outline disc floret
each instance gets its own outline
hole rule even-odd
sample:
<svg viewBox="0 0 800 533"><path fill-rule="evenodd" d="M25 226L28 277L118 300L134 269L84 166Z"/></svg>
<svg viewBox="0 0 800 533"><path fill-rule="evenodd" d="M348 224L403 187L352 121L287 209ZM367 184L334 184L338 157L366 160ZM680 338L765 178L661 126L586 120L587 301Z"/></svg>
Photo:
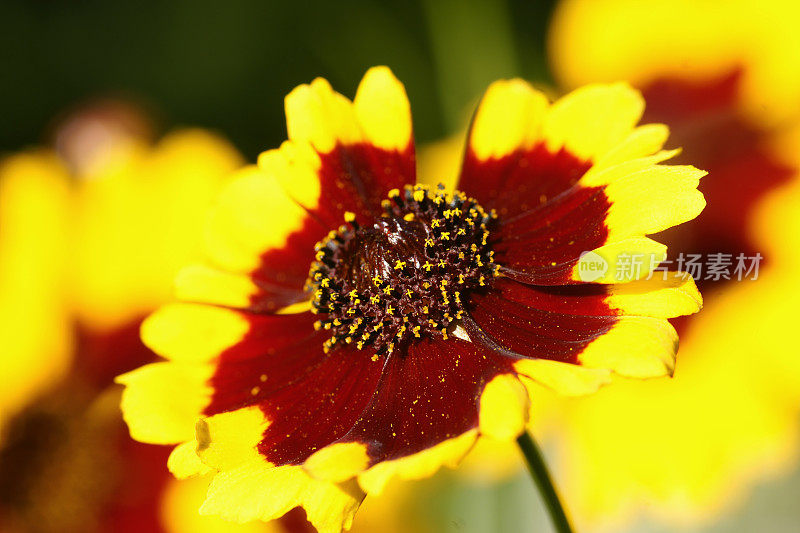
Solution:
<svg viewBox="0 0 800 533"><path fill-rule="evenodd" d="M313 294L312 311L321 315L314 327L331 331L331 336L325 343L326 351L347 344L363 349L371 346L378 355L390 353L402 345L433 333L447 338L463 315L466 293L485 286L498 272L489 243L490 227L497 214L487 212L473 199L460 192L446 193L441 185L435 193L424 186L416 185L390 191L387 199L382 202L383 215L370 226L360 226L352 213L345 213L345 223L316 245L316 259L310 270L308 285Z"/></svg>

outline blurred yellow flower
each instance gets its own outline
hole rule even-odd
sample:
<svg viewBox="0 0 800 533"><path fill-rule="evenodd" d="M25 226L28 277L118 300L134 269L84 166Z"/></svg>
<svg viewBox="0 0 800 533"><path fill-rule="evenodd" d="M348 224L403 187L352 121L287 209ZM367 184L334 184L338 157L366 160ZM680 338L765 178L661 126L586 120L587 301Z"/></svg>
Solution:
<svg viewBox="0 0 800 533"><path fill-rule="evenodd" d="M0 287L0 337L3 341L0 370L4 385L0 388L0 439L7 421L40 391L54 384L69 368L73 334L70 326L67 302L65 264L68 253L68 224L71 205L67 172L52 153L29 152L6 158L0 166Z"/></svg>
<svg viewBox="0 0 800 533"><path fill-rule="evenodd" d="M551 63L557 78L566 88L592 81L627 80L644 91L648 119L668 124L688 157L710 171L701 186L710 206L696 221L664 236L673 259L680 253L763 253L766 259L758 281L697 280L704 292L706 307L702 315L675 323L681 333L680 361L673 380L642 385L621 380L585 401L563 401L553 411L564 419L564 430L558 437L559 459L566 476L564 488L578 517L591 524L620 525L639 513L679 524L708 520L745 497L752 485L791 467L797 459L798 396L787 393L800 376L793 353L784 346L788 328L770 327L764 316L776 317L777 308L792 316L785 303L787 295L798 294L796 283L781 273L789 263L779 249L798 237L787 228L787 209L768 209L764 206L795 201L782 189L796 177L798 141L787 134L800 115L800 52L800 9L796 3L723 1L693 2L686 1L568 0L558 4L550 34Z"/></svg>
<svg viewBox="0 0 800 533"><path fill-rule="evenodd" d="M196 229L202 222L202 214L227 174L242 163L240 155L225 141L200 129L175 132L154 145L124 128L112 128L114 115L91 113L92 120L70 121L58 139L58 150L36 149L7 157L0 165L0 335L3 340L0 369L4 381L0 391L0 522L4 531L48 531L105 531L122 523L147 530L160 530L159 507L168 476L163 464L164 450L140 445L127 437L118 409L118 391L109 389L114 375L150 360L154 355L138 340L138 324L144 314L169 298L177 266L193 258L200 245Z"/></svg>

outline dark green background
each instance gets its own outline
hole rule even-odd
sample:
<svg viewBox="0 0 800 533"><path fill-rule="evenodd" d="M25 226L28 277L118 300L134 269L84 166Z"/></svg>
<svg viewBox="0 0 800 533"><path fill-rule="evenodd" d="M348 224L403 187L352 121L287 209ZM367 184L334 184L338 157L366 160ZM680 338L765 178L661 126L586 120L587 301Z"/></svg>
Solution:
<svg viewBox="0 0 800 533"><path fill-rule="evenodd" d="M407 2L356 1L352 2L267 2L255 0L91 1L4 0L0 5L0 45L3 73L0 85L0 150L8 151L44 141L52 119L71 106L99 96L123 96L144 103L155 115L162 130L178 125L195 125L215 128L230 138L251 158L264 149L278 145L285 136L282 99L294 86L322 75L343 93L351 97L363 72L371 65L388 64L406 85L413 107L416 137L421 141L433 140L458 127L474 99L494 78L518 75L537 81L548 80L542 47L553 2L469 0L418 0Z"/></svg>

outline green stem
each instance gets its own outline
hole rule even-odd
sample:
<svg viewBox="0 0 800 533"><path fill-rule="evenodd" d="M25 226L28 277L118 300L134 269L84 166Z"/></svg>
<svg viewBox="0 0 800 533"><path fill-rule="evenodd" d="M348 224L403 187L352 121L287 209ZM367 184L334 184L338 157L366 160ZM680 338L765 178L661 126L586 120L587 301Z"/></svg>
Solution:
<svg viewBox="0 0 800 533"><path fill-rule="evenodd" d="M540 450L530 434L526 432L517 438L517 442L525 458L532 477L538 488L554 527L557 533L574 533L558 496Z"/></svg>

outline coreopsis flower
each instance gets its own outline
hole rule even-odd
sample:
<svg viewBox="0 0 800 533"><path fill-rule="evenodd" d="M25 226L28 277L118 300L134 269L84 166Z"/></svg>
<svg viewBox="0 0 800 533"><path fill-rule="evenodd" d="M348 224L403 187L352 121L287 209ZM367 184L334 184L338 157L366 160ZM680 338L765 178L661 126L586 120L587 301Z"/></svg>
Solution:
<svg viewBox="0 0 800 533"><path fill-rule="evenodd" d="M83 112L70 121L69 135L59 134L58 151L41 148L6 157L0 166L0 308L3 349L0 355L0 372L5 383L0 389L0 528L4 531L46 531L166 530L160 512L170 476L163 467L164 450L134 442L128 437L117 408L119 391L113 386L113 376L153 360L155 356L137 337L141 317L168 299L177 266L193 258L200 240L193 231L226 175L241 164L240 156L226 141L198 129L172 133L154 145L113 125L115 114L91 112L90 128Z"/></svg>
<svg viewBox="0 0 800 533"><path fill-rule="evenodd" d="M682 155L711 172L699 187L709 201L709 208L695 220L663 236L675 262L694 253L706 269L712 254L730 254L730 274L715 279L704 268L697 283L706 285L706 309L701 317L687 317L676 323L681 334L681 361L674 380L645 387L623 380L584 402L567 402L553 414L564 422L563 447L559 447L567 489L577 516L594 523L622 522L643 513L664 521L684 523L708 520L741 499L756 482L776 475L796 458L797 400L778 385L792 372L795 355L774 345L784 337L778 331L755 326L781 306L793 287L787 275L778 281L768 273L782 262L776 251L792 249L779 234L786 225L773 216L771 226L756 224L755 214L764 210L764 202L797 176L798 162L785 147L783 130L797 123L800 55L795 28L800 18L796 4L778 1L761 3L756 17L747 2L613 2L564 1L556 11L550 37L552 64L557 78L567 87L595 81L626 79L642 90L648 106L644 117L666 123L677 142L687 148ZM749 257L764 255L759 280L736 282L737 256ZM768 289L783 285L784 291Z"/></svg>
<svg viewBox="0 0 800 533"><path fill-rule="evenodd" d="M176 445L168 464L178 477L215 472L201 512L240 521L273 519L300 505L318 531L347 529L365 493L379 493L391 477L420 478L463 457L481 434L511 440L524 431L530 402L527 385L537 381L571 394L594 391L614 373L643 378L672 373L678 336L665 318L697 311L701 300L692 280L675 272L667 281L643 279L664 254L664 247L645 236L695 217L705 204L696 187L703 172L691 167L660 164L675 153L660 150L668 131L661 125L636 126L644 105L639 93L624 84L587 86L550 105L545 96L518 79L492 84L476 112L457 189L449 191L416 183L411 117L405 90L386 67L370 69L351 103L321 78L295 89L285 98L289 141L260 155L258 167L243 168L221 194L206 223L207 264L187 267L177 278L178 303L163 307L143 322L142 340L165 360L119 377L126 386L121 407L134 439ZM581 254L587 250L607 259L609 269L584 282ZM614 283L624 253L647 256L636 273Z"/></svg>

